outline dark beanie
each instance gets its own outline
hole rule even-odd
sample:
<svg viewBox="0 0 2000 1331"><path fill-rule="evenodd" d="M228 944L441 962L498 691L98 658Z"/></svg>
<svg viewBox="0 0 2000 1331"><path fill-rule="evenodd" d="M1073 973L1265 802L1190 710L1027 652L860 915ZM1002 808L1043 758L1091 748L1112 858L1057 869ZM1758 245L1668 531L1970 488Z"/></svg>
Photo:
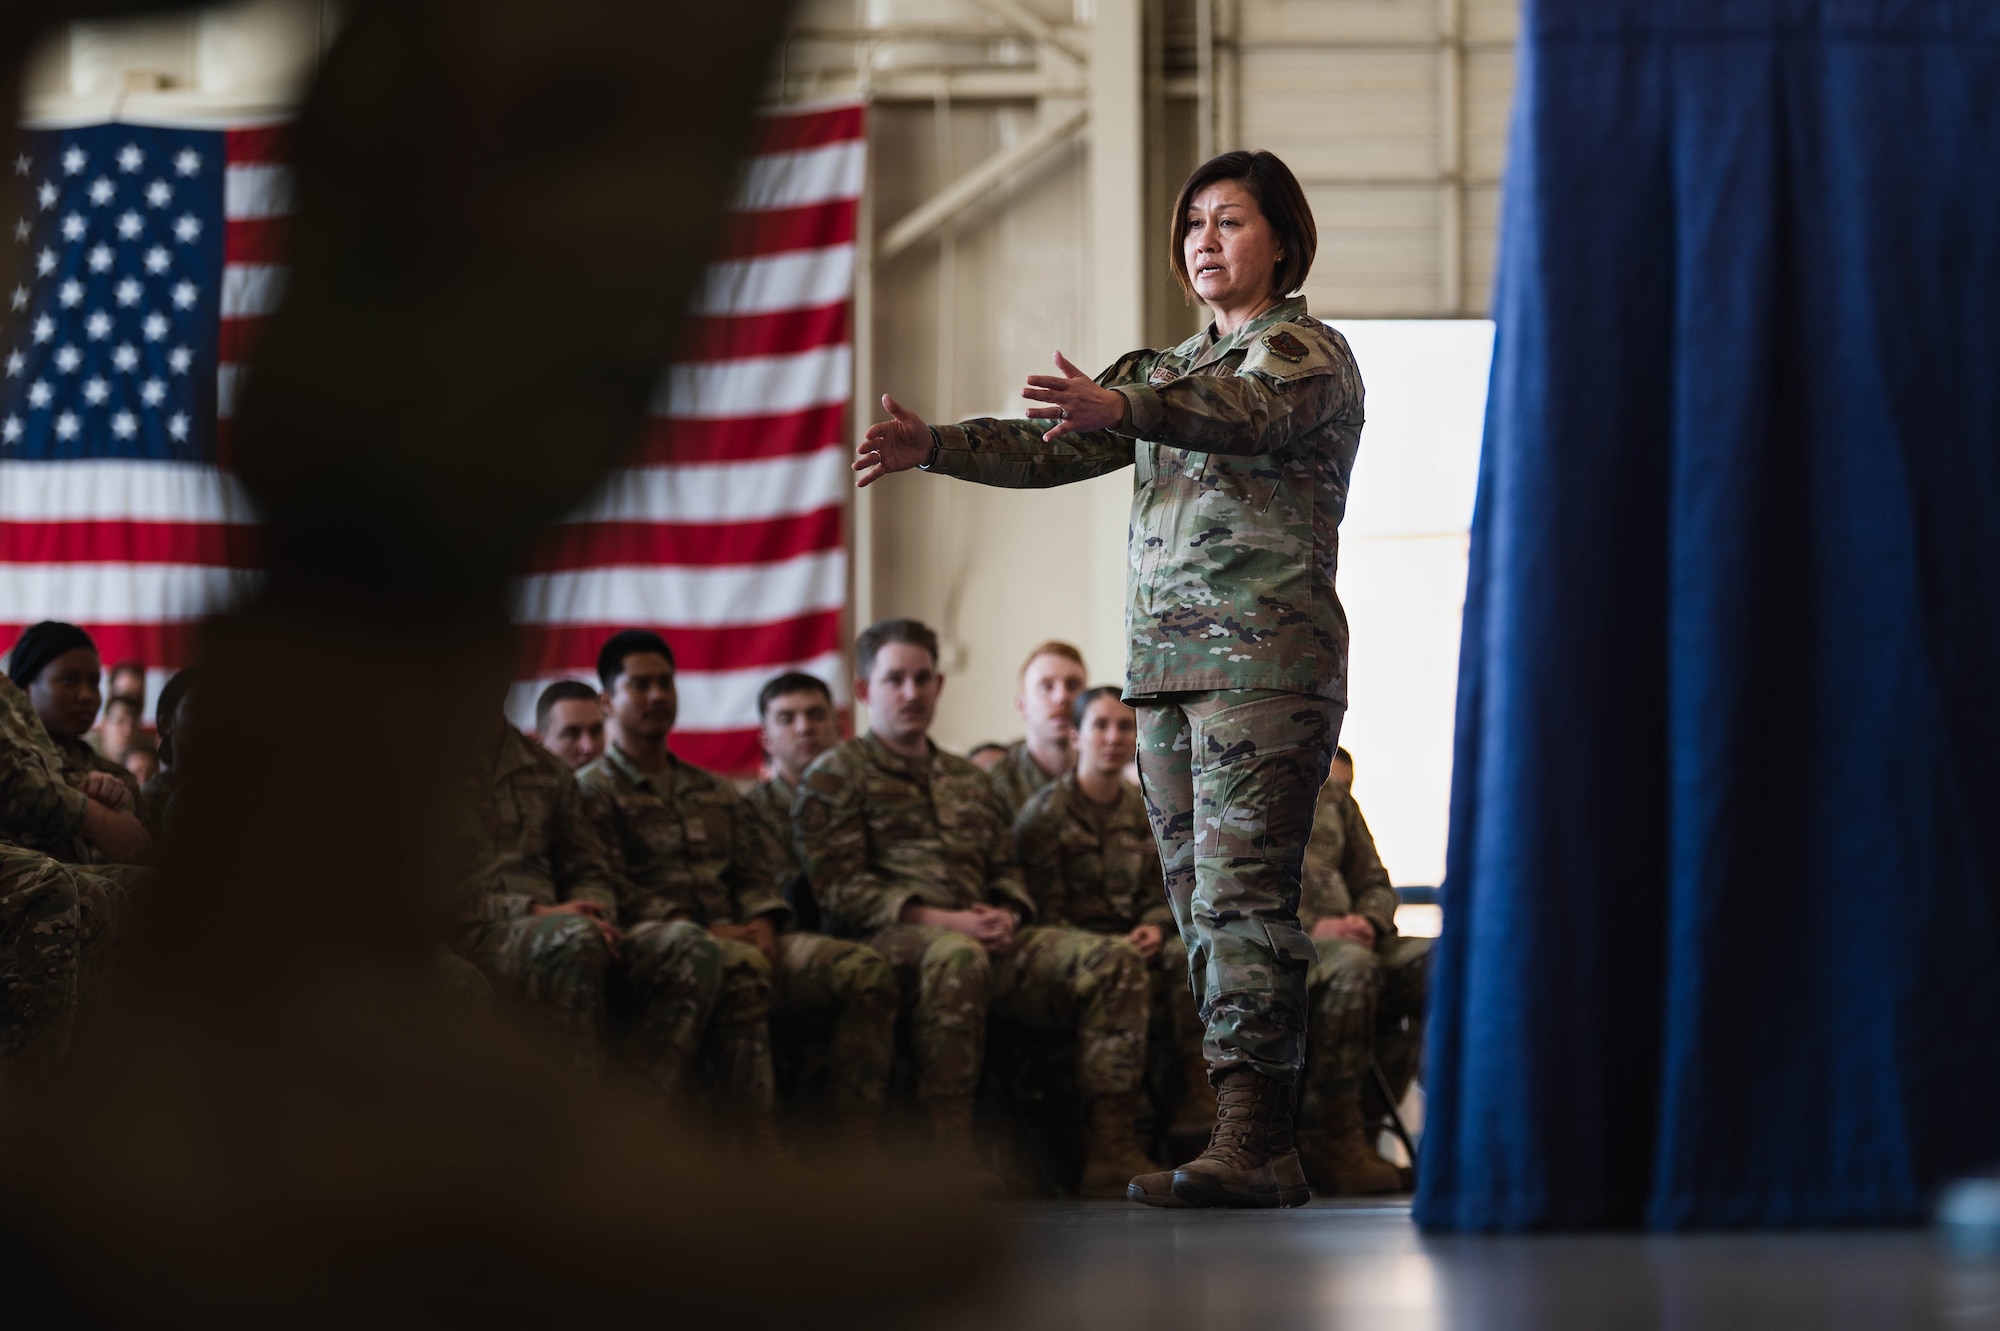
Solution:
<svg viewBox="0 0 2000 1331"><path fill-rule="evenodd" d="M8 675L18 687L27 688L54 659L78 648L94 648L94 642L84 630L74 625L55 621L43 621L24 630L9 654Z"/></svg>

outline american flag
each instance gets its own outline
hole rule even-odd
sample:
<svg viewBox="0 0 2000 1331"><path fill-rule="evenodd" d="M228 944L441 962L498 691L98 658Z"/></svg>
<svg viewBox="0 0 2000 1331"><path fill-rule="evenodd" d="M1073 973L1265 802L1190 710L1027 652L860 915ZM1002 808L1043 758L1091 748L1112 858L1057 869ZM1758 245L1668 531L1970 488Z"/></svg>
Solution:
<svg viewBox="0 0 2000 1331"><path fill-rule="evenodd" d="M13 165L22 203L13 230L17 259L0 396L0 645L44 617L78 622L93 634L107 663L130 657L149 663L149 694L193 655L195 623L243 593L262 559L255 511L226 470L228 419L259 327L283 296L283 229L292 204L285 125L94 125L30 130ZM516 589L527 660L508 712L527 727L538 690L552 678L592 678L597 646L617 628L650 627L664 634L677 654L682 719L672 744L685 758L729 773L757 765L755 690L773 672L800 667L827 679L845 706L841 644L847 585L845 427L851 376L850 319L857 206L866 168L864 108L843 103L764 114L726 233L726 245L698 294L685 357L665 372L641 456L544 542Z"/></svg>

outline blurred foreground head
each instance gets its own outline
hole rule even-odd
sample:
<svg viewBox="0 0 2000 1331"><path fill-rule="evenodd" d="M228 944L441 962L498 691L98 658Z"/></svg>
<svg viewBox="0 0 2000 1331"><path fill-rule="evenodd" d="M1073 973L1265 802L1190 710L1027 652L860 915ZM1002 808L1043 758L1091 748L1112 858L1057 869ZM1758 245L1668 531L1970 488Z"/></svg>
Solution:
<svg viewBox="0 0 2000 1331"><path fill-rule="evenodd" d="M250 605L204 629L201 773L167 865L131 892L111 992L87 1014L65 1085L7 1106L0 1166L0 1279L19 1324L520 1326L657 1320L738 1326L859 1323L959 1288L979 1267L987 1220L892 1179L843 1188L754 1176L597 1086L580 1085L501 1025L467 1022L435 975L450 912L440 835L457 759L487 735L512 654L505 589L537 529L573 507L638 439L658 368L670 358L786 7L772 0L720 5L627 0L495 6L485 0L358 0L298 122L292 279L238 416L232 465L270 523L271 573ZM169 7L137 0L71 0L0 17L0 65L15 76L31 42L56 21ZM310 769L286 761L299 697L348 701Z"/></svg>

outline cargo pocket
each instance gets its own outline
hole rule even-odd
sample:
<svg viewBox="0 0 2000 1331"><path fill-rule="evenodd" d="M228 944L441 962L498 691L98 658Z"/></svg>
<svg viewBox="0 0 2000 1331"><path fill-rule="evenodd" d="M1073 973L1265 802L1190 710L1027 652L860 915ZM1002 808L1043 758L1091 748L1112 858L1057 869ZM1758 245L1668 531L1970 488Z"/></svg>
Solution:
<svg viewBox="0 0 2000 1331"><path fill-rule="evenodd" d="M1273 956L1281 962L1309 967L1318 959L1317 950L1310 936L1304 931L1296 927L1265 921L1261 922L1269 940Z"/></svg>

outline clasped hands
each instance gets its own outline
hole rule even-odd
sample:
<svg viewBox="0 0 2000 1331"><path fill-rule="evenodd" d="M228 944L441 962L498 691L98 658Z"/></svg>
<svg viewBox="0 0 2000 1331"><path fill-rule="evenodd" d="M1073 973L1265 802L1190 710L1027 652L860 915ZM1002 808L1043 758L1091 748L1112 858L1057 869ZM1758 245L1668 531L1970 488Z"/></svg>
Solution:
<svg viewBox="0 0 2000 1331"><path fill-rule="evenodd" d="M980 943L990 955L1003 956L1011 947L1020 921L1014 912L985 903L976 903L964 910L947 910L913 904L905 907L902 918L907 922L930 925L962 933Z"/></svg>
<svg viewBox="0 0 2000 1331"><path fill-rule="evenodd" d="M597 929L613 959L619 958L619 945L624 936L601 903L587 899L574 899L552 904L539 904L530 908L531 915L572 914L588 920ZM776 928L769 916L759 916L744 924L714 923L707 926L709 933L718 938L749 943L775 966L776 960Z"/></svg>
<svg viewBox="0 0 2000 1331"><path fill-rule="evenodd" d="M1058 351L1053 356L1060 375L1030 375L1021 395L1028 400L1043 404L1027 410L1028 418L1057 422L1042 438L1049 443L1067 433L1113 428L1126 421L1129 404L1123 394L1099 385ZM923 465L933 448L929 424L885 393L880 402L890 419L870 425L851 468L857 473L857 488L865 488L886 475Z"/></svg>
<svg viewBox="0 0 2000 1331"><path fill-rule="evenodd" d="M1378 939L1376 929L1372 922L1365 917L1357 914L1325 917L1318 921L1311 930L1311 936L1318 940L1343 938L1371 949L1377 947Z"/></svg>

